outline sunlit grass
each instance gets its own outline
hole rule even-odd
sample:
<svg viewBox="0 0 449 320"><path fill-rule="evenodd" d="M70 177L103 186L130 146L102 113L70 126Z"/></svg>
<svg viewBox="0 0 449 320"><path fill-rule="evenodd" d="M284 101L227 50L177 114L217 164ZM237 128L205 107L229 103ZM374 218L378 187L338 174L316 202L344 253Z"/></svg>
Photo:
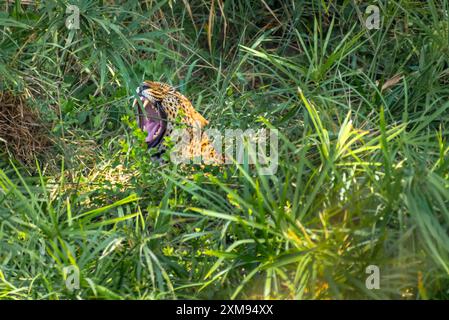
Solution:
<svg viewBox="0 0 449 320"><path fill-rule="evenodd" d="M354 7L356 2L284 1L281 7L270 1L163 1L159 2L131 1L115 6L80 0L80 31L65 28L65 4L13 5L0 18L0 90L25 95L50 127L48 134L54 145L49 153L36 155L36 164L26 166L13 159L7 151L0 148L0 299L213 299L446 299L449 295L449 161L447 140L449 81L447 1L391 1L381 6L381 30L367 30L363 23L364 6ZM262 175L260 166L233 165L195 169L152 162L135 123L131 103L136 86L143 78L168 82L184 93L216 129L278 129L279 138L279 163L275 175ZM365 285L368 265L380 266L380 290L369 290ZM80 273L79 289L68 289L66 267L75 266Z"/></svg>

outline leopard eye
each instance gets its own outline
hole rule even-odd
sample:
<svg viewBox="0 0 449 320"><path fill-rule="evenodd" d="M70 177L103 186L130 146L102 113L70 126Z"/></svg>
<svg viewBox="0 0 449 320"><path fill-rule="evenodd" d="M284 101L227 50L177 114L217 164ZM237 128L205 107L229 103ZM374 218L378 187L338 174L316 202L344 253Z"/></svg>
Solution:
<svg viewBox="0 0 449 320"><path fill-rule="evenodd" d="M159 100L163 100L166 95L165 93L160 91L161 90L155 90L151 88L149 91L150 95L151 94L154 99Z"/></svg>

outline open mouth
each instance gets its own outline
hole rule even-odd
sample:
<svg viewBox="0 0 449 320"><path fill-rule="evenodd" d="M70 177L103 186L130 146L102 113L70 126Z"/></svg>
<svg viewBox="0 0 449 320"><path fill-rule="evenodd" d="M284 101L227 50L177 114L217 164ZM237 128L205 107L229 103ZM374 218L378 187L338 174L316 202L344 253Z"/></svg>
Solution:
<svg viewBox="0 0 449 320"><path fill-rule="evenodd" d="M141 130L147 132L147 136L145 139L150 149L160 144L165 133L166 129L166 116L158 102L153 103L144 97L140 96L141 104L136 98L133 105L137 104L138 108L138 124Z"/></svg>

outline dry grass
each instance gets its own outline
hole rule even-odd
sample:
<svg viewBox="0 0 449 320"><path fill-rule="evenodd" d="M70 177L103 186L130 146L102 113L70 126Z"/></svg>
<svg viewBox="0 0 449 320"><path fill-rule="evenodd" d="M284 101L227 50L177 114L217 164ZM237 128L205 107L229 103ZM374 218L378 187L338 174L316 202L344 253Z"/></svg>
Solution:
<svg viewBox="0 0 449 320"><path fill-rule="evenodd" d="M50 145L50 140L46 134L47 130L40 120L38 112L32 109L27 105L26 98L22 96L16 95L10 92L0 92L0 143L5 146L7 152L11 154L16 159L24 163L29 164L33 163L35 156L43 153Z"/></svg>

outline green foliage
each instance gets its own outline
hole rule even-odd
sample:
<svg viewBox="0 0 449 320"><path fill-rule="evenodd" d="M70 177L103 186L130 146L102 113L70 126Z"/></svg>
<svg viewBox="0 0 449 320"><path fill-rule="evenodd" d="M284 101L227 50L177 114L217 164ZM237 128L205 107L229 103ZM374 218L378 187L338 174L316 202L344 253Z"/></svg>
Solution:
<svg viewBox="0 0 449 320"><path fill-rule="evenodd" d="M37 5L11 4L0 16L0 89L26 93L53 129L50 134L55 144L50 162L38 162L35 169L20 167L0 149L0 299L171 299L175 298L308 299L445 299L449 297L449 184L448 127L449 67L447 1L375 1L381 10L381 29L371 31L364 27L364 6L355 1L157 1L111 1L79 0L80 30L65 28L67 1L41 1ZM155 162L145 144L145 134L137 128L132 102L135 88L143 78L171 83L192 100L193 105L218 129L274 128L279 131L279 164L275 175L263 175L259 167L246 164L217 167L177 166L169 162ZM380 290L366 289L366 266L379 265L381 273ZM80 288L72 292L67 288L64 267L75 266L80 270Z"/></svg>

